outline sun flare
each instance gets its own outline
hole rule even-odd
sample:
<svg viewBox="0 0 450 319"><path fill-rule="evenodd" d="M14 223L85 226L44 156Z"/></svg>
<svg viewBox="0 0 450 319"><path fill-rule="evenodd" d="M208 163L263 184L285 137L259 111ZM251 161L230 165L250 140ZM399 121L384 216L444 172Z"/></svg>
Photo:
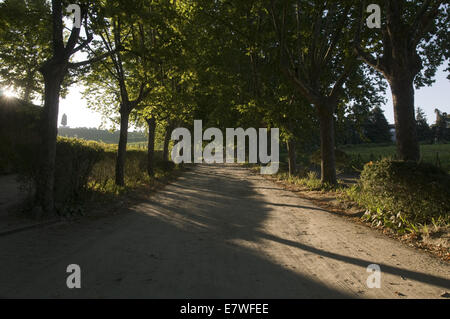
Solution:
<svg viewBox="0 0 450 319"><path fill-rule="evenodd" d="M2 95L8 98L16 97L16 94L12 89L8 88L4 88L0 89L0 96L2 96Z"/></svg>

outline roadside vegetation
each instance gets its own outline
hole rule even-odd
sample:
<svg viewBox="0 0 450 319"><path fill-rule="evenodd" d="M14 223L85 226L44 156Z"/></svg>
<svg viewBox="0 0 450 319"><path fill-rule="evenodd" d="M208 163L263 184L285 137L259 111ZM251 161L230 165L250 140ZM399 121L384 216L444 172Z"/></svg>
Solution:
<svg viewBox="0 0 450 319"><path fill-rule="evenodd" d="M143 188L151 188L154 184L172 177L179 168L171 162L163 159L163 151L155 150L152 163L153 175L148 175L148 149L141 144L130 144L126 152L125 179L125 186L120 186L115 183L117 144L109 144L77 138L58 137L56 146L55 187L53 191L56 211L58 215L69 215L80 210L83 205L89 202L104 202ZM1 136L0 151L0 174L17 174L21 180L23 191L28 192L30 200L24 207L25 211L37 217L43 216L43 212L35 209L33 203L36 181L39 177L39 167L35 156L39 153L40 145L40 138L36 133L41 113L41 108L17 99L0 99L0 118L4 124L0 129Z"/></svg>
<svg viewBox="0 0 450 319"><path fill-rule="evenodd" d="M440 167L448 167L450 156L446 155L450 148L450 144L421 145L422 153L425 160L419 162L395 160L395 146L388 144L343 146L344 151L338 151L338 183L334 185L321 183L317 161L317 152L309 156L302 155L296 174L290 174L287 163L287 154L281 157L281 170L277 175L269 178L296 192L301 196L312 200L320 206L343 215L354 218L372 227L376 228L428 250L447 260L450 258L450 176L447 170ZM439 153L440 165L435 165L436 153ZM247 165L257 173L255 165Z"/></svg>

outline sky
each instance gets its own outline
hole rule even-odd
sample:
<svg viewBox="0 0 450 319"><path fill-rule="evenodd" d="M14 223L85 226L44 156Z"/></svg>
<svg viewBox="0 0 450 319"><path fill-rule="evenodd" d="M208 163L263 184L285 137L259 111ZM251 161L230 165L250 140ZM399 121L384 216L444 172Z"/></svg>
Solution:
<svg viewBox="0 0 450 319"><path fill-rule="evenodd" d="M450 113L450 82L447 78L448 73L445 72L445 67L441 66L435 77L436 81L431 87L424 87L415 91L415 106L423 109L427 117L428 123L430 125L435 123L436 119L435 109L437 108L442 112ZM394 124L394 116L392 98L389 87L387 93L388 100L386 104L383 108L385 111L385 115L389 122L389 123Z"/></svg>

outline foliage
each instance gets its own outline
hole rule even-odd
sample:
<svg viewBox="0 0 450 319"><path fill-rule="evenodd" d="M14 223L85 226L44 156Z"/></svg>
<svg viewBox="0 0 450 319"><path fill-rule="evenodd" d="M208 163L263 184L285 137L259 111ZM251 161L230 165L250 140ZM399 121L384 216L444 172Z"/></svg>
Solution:
<svg viewBox="0 0 450 319"><path fill-rule="evenodd" d="M12 86L14 90L20 93L23 98L29 102L43 92L43 80L38 71L39 67L50 53L48 49L51 36L51 30L47 27L50 14L50 10L48 1L42 0L6 0L0 4L0 85L7 86Z"/></svg>
<svg viewBox="0 0 450 319"><path fill-rule="evenodd" d="M55 201L61 203L78 200L83 191L87 191L88 181L91 175L94 165L99 162L104 158L104 151L101 145L95 142L76 139L64 138L58 138L56 151L55 190Z"/></svg>

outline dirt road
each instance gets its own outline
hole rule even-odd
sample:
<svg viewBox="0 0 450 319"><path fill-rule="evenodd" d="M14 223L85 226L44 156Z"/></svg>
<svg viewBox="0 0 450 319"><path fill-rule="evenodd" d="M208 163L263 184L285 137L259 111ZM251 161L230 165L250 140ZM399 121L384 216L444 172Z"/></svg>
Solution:
<svg viewBox="0 0 450 319"><path fill-rule="evenodd" d="M153 196L151 200L142 203L117 216L93 220L87 219L75 224L54 226L0 237L0 297L75 298L84 297L199 298L437 298L450 289L450 265L384 236L377 232L327 212L262 178L236 166L199 166L187 172L175 182ZM69 264L78 264L81 268L82 289L69 290L66 285L66 269ZM370 274L366 271L370 264L378 264L381 268L381 289L369 289L365 283Z"/></svg>

